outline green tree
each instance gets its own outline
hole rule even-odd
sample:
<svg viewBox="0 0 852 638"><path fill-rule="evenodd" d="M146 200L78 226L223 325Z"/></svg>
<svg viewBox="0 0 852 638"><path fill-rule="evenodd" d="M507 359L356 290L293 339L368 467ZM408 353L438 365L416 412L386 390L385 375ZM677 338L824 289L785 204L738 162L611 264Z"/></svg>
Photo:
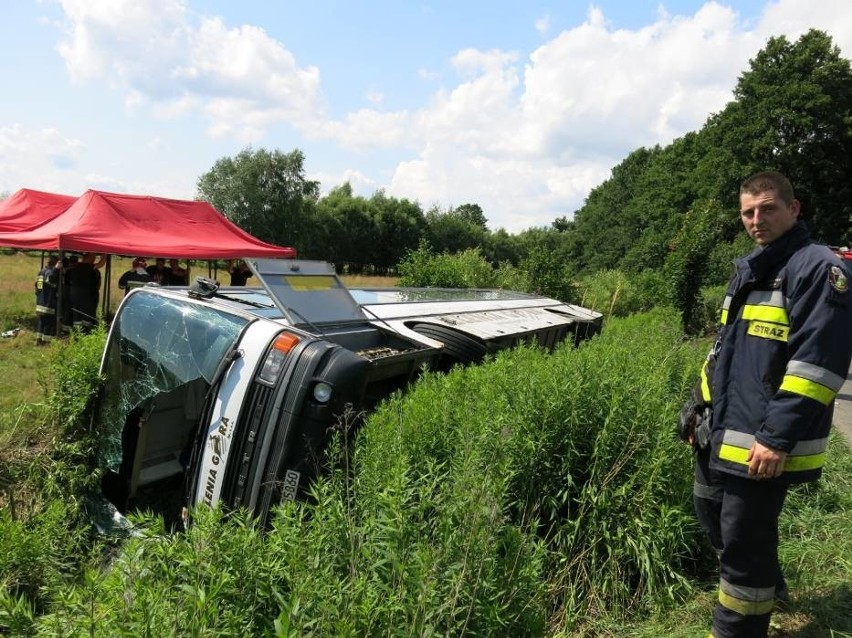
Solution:
<svg viewBox="0 0 852 638"><path fill-rule="evenodd" d="M343 233L339 218L327 207L322 205L322 199L316 204L311 206L305 220L305 226L304 239L299 249L299 256L303 258L334 262L339 250Z"/></svg>
<svg viewBox="0 0 852 638"><path fill-rule="evenodd" d="M425 233L426 221L423 212L418 203L405 199L388 198L383 191L378 191L368 200L377 235L372 243L372 255L371 263L379 274L385 274L396 269L397 265L409 251L416 249Z"/></svg>
<svg viewBox="0 0 852 638"><path fill-rule="evenodd" d="M585 273L618 266L624 256L640 236L652 217L651 211L636 208L632 203L639 189L638 185L649 165L662 151L656 147L652 149L640 148L633 152L613 170L610 178L591 191L583 207L576 213L572 230L580 252L578 270Z"/></svg>
<svg viewBox="0 0 852 638"><path fill-rule="evenodd" d="M696 203L692 210L682 216L682 225L672 242L665 264L664 273L670 287L670 297L672 304L681 314L683 328L686 333L697 333L704 326L697 326L694 321L700 298L701 289L707 282L707 266L712 249L719 243L719 237L722 221L727 215L726 211L715 201Z"/></svg>
<svg viewBox="0 0 852 638"><path fill-rule="evenodd" d="M553 221L551 225L554 230L561 232L565 232L572 228L574 224L573 220L568 220L567 216L561 216Z"/></svg>
<svg viewBox="0 0 852 638"><path fill-rule="evenodd" d="M710 117L702 129L685 135L664 148L638 149L612 170L612 177L593 190L566 232L573 233L577 245L573 255L577 272L586 273L617 267L629 274L662 267L668 257L667 247L682 229L682 217L700 201L716 200L727 214L718 217L717 241L729 245L742 231L737 215L739 182L757 170L779 170L789 176L803 205L803 214L815 236L827 243L852 243L852 77L849 60L843 58L826 34L812 29L793 45L784 38L771 38L739 80L732 101L721 112ZM719 263L713 266L714 273L720 272Z"/></svg>
<svg viewBox="0 0 852 638"><path fill-rule="evenodd" d="M452 213L464 220L481 228L485 231L488 230L486 218L482 208L478 204L470 203L465 203L453 209Z"/></svg>
<svg viewBox="0 0 852 638"><path fill-rule="evenodd" d="M329 254L324 259L334 263L339 272L361 273L367 265L372 263L374 249L378 232L371 211L369 202L364 197L354 195L351 184L347 182L335 188L326 196L319 201L317 207L321 214L329 216L333 221L332 225L337 231L337 236L333 238L328 247Z"/></svg>
<svg viewBox="0 0 852 638"><path fill-rule="evenodd" d="M248 233L273 244L294 246L298 251L302 245L309 243L306 233L306 217L319 196L319 183L305 178L304 155L299 149L288 152L246 149L234 156L218 159L212 168L198 179L196 197L209 203Z"/></svg>
<svg viewBox="0 0 852 638"><path fill-rule="evenodd" d="M461 252L467 249L478 248L483 244L486 232L480 225L471 221L465 216L456 214L453 210L443 211L436 207L432 207L425 215L427 226L427 236L429 243L437 253L454 253Z"/></svg>
<svg viewBox="0 0 852 638"><path fill-rule="evenodd" d="M497 230L486 234L484 238L484 243L482 247L482 252L488 261L495 265L507 263L517 266L520 262L523 250L520 238L516 235L509 234L504 228L498 228Z"/></svg>
<svg viewBox="0 0 852 638"><path fill-rule="evenodd" d="M751 62L749 70L741 76L734 93L736 99L720 117L724 124L724 134L721 141L749 171L776 169L789 176L803 205L803 213L816 237L830 243L846 243L850 238L850 220L852 216L852 72L849 60L843 57L828 35L822 31L811 30L792 43L782 36L771 39ZM737 188L729 188L735 198Z"/></svg>

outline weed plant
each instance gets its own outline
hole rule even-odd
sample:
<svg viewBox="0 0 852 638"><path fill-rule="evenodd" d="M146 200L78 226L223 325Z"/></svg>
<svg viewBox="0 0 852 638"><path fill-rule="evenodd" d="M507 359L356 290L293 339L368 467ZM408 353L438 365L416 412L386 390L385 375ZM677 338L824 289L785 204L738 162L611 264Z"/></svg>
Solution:
<svg viewBox="0 0 852 638"><path fill-rule="evenodd" d="M95 395L98 387L99 369L106 338L106 329L102 324L89 334L83 334L75 330L68 339L58 343L54 349L49 374L41 376L39 380L45 388L48 397L47 404L49 412L48 417L65 439L72 440L79 440L83 434L82 428L88 427L88 415L86 411Z"/></svg>
<svg viewBox="0 0 852 638"><path fill-rule="evenodd" d="M639 312L645 312L665 303L669 295L666 283L660 271L646 270L640 273L628 276L625 272L615 269L608 269L599 271L581 278L577 285L579 292L579 304L598 311L607 316L623 317Z"/></svg>

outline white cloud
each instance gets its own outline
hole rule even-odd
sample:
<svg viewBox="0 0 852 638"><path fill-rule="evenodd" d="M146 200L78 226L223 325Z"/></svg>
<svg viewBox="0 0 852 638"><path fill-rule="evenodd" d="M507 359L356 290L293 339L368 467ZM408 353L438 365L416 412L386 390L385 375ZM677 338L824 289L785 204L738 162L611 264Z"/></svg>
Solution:
<svg viewBox="0 0 852 638"><path fill-rule="evenodd" d="M535 152L558 155L561 149L597 148L614 159L636 146L670 142L675 137L700 126L710 113L721 108L730 97L737 71L742 68L756 43L748 34L736 35L735 13L717 4L707 4L691 18L662 19L638 31L610 30L596 11L585 24L560 34L534 52L526 69L522 106L525 120L535 124L535 133L539 138Z"/></svg>
<svg viewBox="0 0 852 638"><path fill-rule="evenodd" d="M33 187L33 176L38 176L42 184L54 184L49 188L41 189L74 194L81 191L74 171L83 148L82 142L64 135L55 128L45 128L37 130L28 130L19 124L0 128L0 192L13 192L23 187Z"/></svg>
<svg viewBox="0 0 852 638"><path fill-rule="evenodd" d="M479 73L447 93L438 93L430 106L418 113L416 129L423 134L423 148L418 158L398 165L390 190L426 201L444 201L446 205L474 201L482 205L493 227L504 226L514 232L533 224L545 224L578 208L591 188L607 177L611 168L637 146L665 143L701 126L708 115L728 102L737 74L760 43L751 34L738 32L735 12L711 2L691 17L669 17L662 13L655 23L637 31L613 30L600 10L592 9L585 23L561 33L531 53L523 69L519 69L512 53L463 51L454 58L455 67L466 74Z"/></svg>
<svg viewBox="0 0 852 638"><path fill-rule="evenodd" d="M793 41L810 29L815 28L823 30L830 34L835 45L839 47L844 57L852 58L852 13L848 2L841 0L823 0L819 2L802 2L798 0L776 0L768 3L763 16L757 29L762 39L783 34Z"/></svg>
<svg viewBox="0 0 852 638"><path fill-rule="evenodd" d="M165 69L182 56L183 45L188 34L185 24L187 12L184 3L176 0L60 0L67 18L68 37L58 47L72 78L79 82L95 79L105 78L116 86L142 84L151 91L165 79L160 76L151 76L148 71Z"/></svg>
<svg viewBox="0 0 852 638"><path fill-rule="evenodd" d="M145 192L143 191L134 191L130 190L129 185L125 180L119 179L109 175L105 175L97 173L87 173L84 178L88 189L117 193L122 193Z"/></svg>
<svg viewBox="0 0 852 638"><path fill-rule="evenodd" d="M347 115L344 121L327 122L317 126L313 126L304 132L313 137L333 139L344 148L356 151L375 148L389 148L407 144L412 134L410 116L406 111L384 113L370 109L362 109Z"/></svg>
<svg viewBox="0 0 852 638"><path fill-rule="evenodd" d="M307 126L322 116L324 108L319 88L319 71L314 67L300 67L292 54L259 27L247 25L229 29L219 17L195 17L189 13L184 3L176 0L61 0L68 20L68 36L58 47L73 80L80 83L102 80L127 92L126 106L135 110L148 106L156 117L171 118L200 111L210 119L210 130L214 135L226 131L248 140L260 138L270 124L284 120Z"/></svg>
<svg viewBox="0 0 852 638"><path fill-rule="evenodd" d="M417 72L417 76L421 79L425 81L432 82L436 81L440 78L440 74L436 71L426 68L420 68Z"/></svg>
<svg viewBox="0 0 852 638"><path fill-rule="evenodd" d="M537 19L534 24L535 28L538 33L542 35L546 35L550 30L550 17L548 14Z"/></svg>
<svg viewBox="0 0 852 638"><path fill-rule="evenodd" d="M578 162L570 167L548 166L514 158L460 155L445 147L429 146L419 159L401 163L398 167L388 190L389 194L418 200L426 208L436 205L444 208L469 203L478 203L486 213L497 210L502 211L499 217L489 216L489 228L503 227L514 232L536 225L549 225L555 218L573 212L565 206L565 202L576 201L586 194L590 184L597 184L608 175L608 169L593 162Z"/></svg>
<svg viewBox="0 0 852 638"><path fill-rule="evenodd" d="M193 194L191 187L186 186L194 184L194 178L181 171L167 172L154 177L139 171L128 178L87 169L85 162L87 152L91 151L79 140L69 136L55 128L29 129L17 123L7 127L0 127L0 193L13 192L21 188L29 188L78 196L90 188L114 192L143 193L182 199L192 198ZM168 150L159 138L154 138L147 146Z"/></svg>
<svg viewBox="0 0 852 638"><path fill-rule="evenodd" d="M517 52L461 50L450 60L461 81L436 93L429 105L409 113L362 110L326 127L322 133L351 148L406 146L420 148L416 156L398 164L388 189L393 195L418 199L423 205L476 202L482 205L493 226L518 231L533 224L545 224L578 208L590 190L608 176L611 168L637 147L664 144L702 126L707 117L730 101L737 78L777 25L798 24L793 38L806 30L807 21L799 3L786 0L769 5L765 17L757 26L744 24L734 9L712 1L690 16L671 15L661 8L654 23L637 30L614 29L601 10L592 7L584 23L560 33L531 53L521 69ZM819 20L828 25L845 13L838 2L828 11L825 3ZM837 33L848 33L852 22L847 18Z"/></svg>

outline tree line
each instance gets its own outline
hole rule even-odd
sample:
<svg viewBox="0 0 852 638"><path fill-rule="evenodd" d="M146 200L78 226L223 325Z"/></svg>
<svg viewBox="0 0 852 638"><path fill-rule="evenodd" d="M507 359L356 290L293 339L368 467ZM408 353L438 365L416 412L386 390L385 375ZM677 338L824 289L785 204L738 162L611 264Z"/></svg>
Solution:
<svg viewBox="0 0 852 638"><path fill-rule="evenodd" d="M700 266L700 279L683 285L723 283L728 277L732 257L746 251L749 245L738 219L738 184L743 178L759 170L778 170L791 177L813 236L827 244L848 245L852 240L852 69L828 34L813 29L792 43L782 36L770 38L739 79L730 102L719 112L711 115L700 130L691 132L667 145L636 149L614 168L609 179L593 189L580 209L554 220L549 227L531 228L517 234L488 229L485 211L475 202L444 210L436 206L424 212L419 202L391 197L379 190L370 197L356 196L347 182L320 196L320 183L306 179L303 153L245 149L233 158L222 158L197 181L197 197L207 201L248 232L271 243L294 246L302 257L333 261L341 271L393 273L404 256L426 244L437 254L477 249L494 267L507 263L517 266L536 255L578 276L612 268L633 274L663 269L678 273Z"/></svg>

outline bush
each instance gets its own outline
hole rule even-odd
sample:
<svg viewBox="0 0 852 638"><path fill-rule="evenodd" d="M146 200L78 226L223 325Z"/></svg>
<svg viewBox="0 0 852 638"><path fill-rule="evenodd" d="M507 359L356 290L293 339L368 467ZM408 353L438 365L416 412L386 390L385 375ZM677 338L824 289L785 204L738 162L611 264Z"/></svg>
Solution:
<svg viewBox="0 0 852 638"><path fill-rule="evenodd" d="M97 391L99 380L99 367L106 339L105 328L102 324L89 335L74 330L67 341L59 342L53 353L48 373L40 378L48 395L49 420L63 436L75 440L84 435L87 424L86 420L88 408Z"/></svg>
<svg viewBox="0 0 852 638"><path fill-rule="evenodd" d="M10 447L3 451L3 469L0 480L7 506L0 513L0 535L4 553L0 559L0 626L18 634L27 633L37 614L46 604L45 596L59 588L66 579L75 578L92 544L92 528L83 506L84 495L95 488L97 477L90 464L92 448L86 430L85 409L97 387L99 361L104 342L103 329L89 335L73 333L67 342L57 341L51 350L49 367L42 371L40 380L47 394L46 409L37 414L46 421L42 428L30 427L43 440L36 446L30 439L28 447Z"/></svg>
<svg viewBox="0 0 852 638"><path fill-rule="evenodd" d="M577 286L579 291L579 304L612 317L624 317L634 313L648 311L659 305L668 297L666 283L660 271L647 270L631 277L619 270L611 269L596 272L581 279Z"/></svg>
<svg viewBox="0 0 852 638"><path fill-rule="evenodd" d="M316 487L317 505L308 516L290 506L282 510L273 534L291 555L285 571L292 584L291 605L298 603L299 614L288 618L300 635L364 635L404 627L417 634L425 628L438 635L542 635L569 627L593 608L622 614L650 608L685 594L698 531L691 514L691 454L674 438L673 425L682 397L692 383L702 354L681 343L674 314L657 313L609 323L605 333L576 350L566 347L547 357L531 348L502 353L490 364L424 378L411 393L387 402L369 420L356 442L354 459L341 455L336 471Z"/></svg>
<svg viewBox="0 0 852 638"><path fill-rule="evenodd" d="M705 335L710 334L718 330L720 323L720 313L727 289L727 285L718 285L702 288L701 290L698 302L692 316L692 324L690 328L690 333L701 335Z"/></svg>
<svg viewBox="0 0 852 638"><path fill-rule="evenodd" d="M532 289L528 273L508 262L503 262L498 267L495 274L495 286L500 289L526 292Z"/></svg>
<svg viewBox="0 0 852 638"><path fill-rule="evenodd" d="M481 254L478 248L465 250L455 254L434 254L426 243L421 243L417 250L409 252L399 265L399 285L411 287L474 288L489 288L495 286L495 273L489 262Z"/></svg>
<svg viewBox="0 0 852 638"><path fill-rule="evenodd" d="M669 284L670 297L669 301L681 314L681 320L684 331L693 335L696 328L700 291L701 287L713 282L709 277L710 254L721 242L721 233L728 216L727 212L715 199L707 202L696 202L691 210L683 215L680 229L670 245L670 251L666 257L663 271Z"/></svg>
<svg viewBox="0 0 852 638"><path fill-rule="evenodd" d="M519 268L526 273L529 282L527 291L557 299L570 303L576 301L576 291L574 287L574 274L569 267L560 257L558 253L550 250L546 246L536 245L522 261Z"/></svg>
<svg viewBox="0 0 852 638"><path fill-rule="evenodd" d="M542 248L534 248L518 267L505 262L495 270L483 256L478 248L469 249L453 254L434 254L426 243L422 243L418 249L409 253L399 266L400 285L414 287L481 288L498 288L538 294L569 302L573 301L576 296L572 280L572 274L554 253Z"/></svg>

